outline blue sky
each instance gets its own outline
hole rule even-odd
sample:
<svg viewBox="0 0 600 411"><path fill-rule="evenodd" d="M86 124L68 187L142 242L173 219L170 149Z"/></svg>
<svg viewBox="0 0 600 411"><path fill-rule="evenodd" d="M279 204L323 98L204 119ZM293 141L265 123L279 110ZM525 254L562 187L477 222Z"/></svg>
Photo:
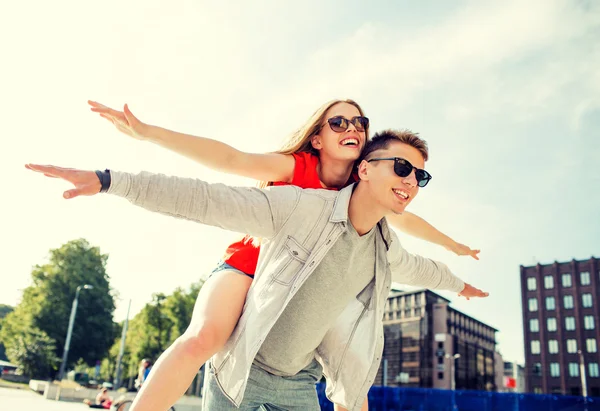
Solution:
<svg viewBox="0 0 600 411"><path fill-rule="evenodd" d="M499 329L500 350L507 360L523 360L519 266L600 255L600 69L600 7L591 1L512 1L400 2L396 1L284 2L265 0L244 4L227 0L216 4L198 1L64 2L57 4L13 2L3 17L0 35L14 40L6 45L2 79L5 149L0 152L4 180L1 248L4 252L0 303L16 304L30 279L31 266L45 261L49 249L83 236L110 255L108 266L112 286L120 293L115 319L123 319L130 297L134 313L150 300L151 293L188 285L214 266L227 244L238 235L145 212L111 196L64 201L61 196L64 185L25 171L23 163L36 162L91 169L107 167L125 171L147 170L245 186L254 182L216 173L157 147L129 139L87 110L87 98L117 107L126 102L143 121L186 132L216 138L247 151L272 151L322 103L332 98L354 98L364 107L374 129L406 127L419 132L430 143L431 157L427 167L435 178L411 205L411 210L462 242L482 249L480 262L454 256L440 248L402 235L403 243L409 250L444 261L465 280L491 292L489 299L467 302L445 293L455 307Z"/></svg>

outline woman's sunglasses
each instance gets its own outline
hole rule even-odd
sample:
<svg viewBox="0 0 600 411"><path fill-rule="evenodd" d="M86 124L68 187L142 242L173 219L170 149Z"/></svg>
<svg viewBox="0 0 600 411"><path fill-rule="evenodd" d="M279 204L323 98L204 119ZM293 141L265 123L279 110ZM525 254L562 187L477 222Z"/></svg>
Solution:
<svg viewBox="0 0 600 411"><path fill-rule="evenodd" d="M356 116L349 120L341 116L337 116L328 119L327 121L331 129L335 132L339 133L343 132L347 130L350 124L352 124L358 132L363 132L368 129L369 123L369 118L362 116Z"/></svg>
<svg viewBox="0 0 600 411"><path fill-rule="evenodd" d="M425 187L431 179L433 177L425 170L416 168L407 160L402 158L396 157L391 158L374 158L366 161L371 162L371 161L394 160L394 172L400 177L408 177L415 169L415 176L419 187Z"/></svg>

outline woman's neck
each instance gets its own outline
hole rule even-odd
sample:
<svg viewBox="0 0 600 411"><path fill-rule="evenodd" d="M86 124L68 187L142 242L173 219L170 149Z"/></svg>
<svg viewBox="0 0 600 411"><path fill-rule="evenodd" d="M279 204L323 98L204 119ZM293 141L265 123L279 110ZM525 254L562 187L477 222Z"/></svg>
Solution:
<svg viewBox="0 0 600 411"><path fill-rule="evenodd" d="M354 163L347 160L334 160L321 155L317 170L318 176L324 188L343 188L350 179L354 165Z"/></svg>

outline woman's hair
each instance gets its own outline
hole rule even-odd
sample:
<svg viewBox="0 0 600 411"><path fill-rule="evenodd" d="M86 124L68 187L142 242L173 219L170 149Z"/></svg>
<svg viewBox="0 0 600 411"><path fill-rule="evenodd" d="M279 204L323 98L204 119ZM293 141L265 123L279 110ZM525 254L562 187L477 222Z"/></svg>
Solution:
<svg viewBox="0 0 600 411"><path fill-rule="evenodd" d="M288 155L293 153L306 152L311 153L317 157L319 154L318 150L314 149L311 141L313 136L317 135L323 126L325 120L325 116L328 110L335 105L341 103L346 103L352 105L357 108L361 116L364 116L364 112L358 103L350 99L341 100L337 99L328 102L319 107L303 126L289 136L289 137L280 150L275 153ZM263 188L272 184L272 182L261 181L258 185ZM366 139L369 140L368 128L365 132Z"/></svg>
<svg viewBox="0 0 600 411"><path fill-rule="evenodd" d="M307 121L306 123L291 135L289 137L280 150L274 153L290 155L294 153L305 152L311 153L318 157L320 152L314 148L311 141L313 136L317 135L323 126L325 120L325 116L328 110L335 105L341 103L346 103L352 105L357 108L361 116L364 116L364 112L358 103L350 99L341 100L337 99L328 102L319 107ZM260 246L262 239L255 237L247 237L255 247ZM259 181L258 187L263 188L272 185L273 182L267 181ZM365 132L366 141L370 138L368 128Z"/></svg>

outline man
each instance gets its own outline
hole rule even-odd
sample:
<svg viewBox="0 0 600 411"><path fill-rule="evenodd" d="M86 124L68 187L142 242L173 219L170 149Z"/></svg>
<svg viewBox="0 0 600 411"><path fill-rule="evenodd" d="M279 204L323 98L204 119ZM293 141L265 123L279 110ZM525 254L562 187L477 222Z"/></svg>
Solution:
<svg viewBox="0 0 600 411"><path fill-rule="evenodd" d="M385 216L391 213L401 213L431 177L423 168L428 155L426 143L413 133L386 131L375 136L367 145L358 169L359 182L338 192L323 190L302 190L294 186L275 187L268 190L253 188L233 188L192 179L169 177L144 172L137 175L105 171L99 172L65 169L49 166L27 165L30 169L67 180L76 186L64 194L65 198L94 194L103 191L124 197L133 203L153 211L263 238L255 279L248 293L243 315L223 350L214 356L208 369L204 410L256 410L263 406L268 409L305 410L320 409L314 386L324 372L327 379L327 394L332 401L351 410L361 410L378 369L383 347L383 313L392 280L404 284L455 291L467 297L484 297L488 295L464 283L452 274L445 265L406 252L386 223Z"/></svg>

